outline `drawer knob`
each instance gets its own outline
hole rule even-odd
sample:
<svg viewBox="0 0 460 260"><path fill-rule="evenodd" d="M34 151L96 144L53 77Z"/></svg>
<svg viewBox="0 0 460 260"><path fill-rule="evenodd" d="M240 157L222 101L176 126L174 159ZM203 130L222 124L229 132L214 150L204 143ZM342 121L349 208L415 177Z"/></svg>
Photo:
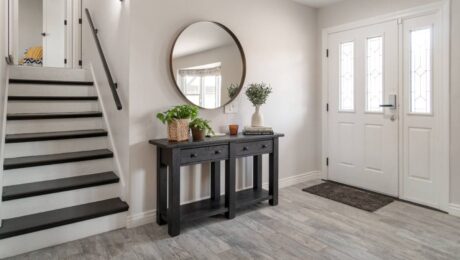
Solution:
<svg viewBox="0 0 460 260"><path fill-rule="evenodd" d="M248 147L243 147L243 151L248 151Z"/></svg>
<svg viewBox="0 0 460 260"><path fill-rule="evenodd" d="M217 150L215 152L216 155L221 154L221 151Z"/></svg>
<svg viewBox="0 0 460 260"><path fill-rule="evenodd" d="M189 156L192 158L196 158L198 155L195 153L194 153Z"/></svg>
<svg viewBox="0 0 460 260"><path fill-rule="evenodd" d="M264 148L264 149L268 147L268 146L264 144L263 146L262 144L262 148Z"/></svg>

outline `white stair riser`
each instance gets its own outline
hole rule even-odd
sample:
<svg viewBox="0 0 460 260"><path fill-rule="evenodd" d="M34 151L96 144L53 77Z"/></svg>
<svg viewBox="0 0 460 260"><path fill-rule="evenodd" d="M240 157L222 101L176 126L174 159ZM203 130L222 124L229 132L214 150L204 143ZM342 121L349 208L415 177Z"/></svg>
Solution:
<svg viewBox="0 0 460 260"><path fill-rule="evenodd" d="M77 112L96 111L100 111L99 105L97 101L9 101L7 107L8 113L43 113L66 112Z"/></svg>
<svg viewBox="0 0 460 260"><path fill-rule="evenodd" d="M57 68L35 67L20 66L10 67L10 78L15 79L20 79L43 80L50 80L73 81L88 81L90 75L87 70L81 69L73 69Z"/></svg>
<svg viewBox="0 0 460 260"><path fill-rule="evenodd" d="M120 186L118 182L114 184L104 185L94 187L56 193L45 195L7 201L2 202L2 210L1 214L3 219L13 218L38 213L85 204L108 199L115 198L120 196Z"/></svg>
<svg viewBox="0 0 460 260"><path fill-rule="evenodd" d="M25 168L9 170L5 170L3 176L3 185L6 186L52 180L63 178L75 177L79 176L112 171L114 166L113 158L109 158L105 159L102 159L68 163Z"/></svg>
<svg viewBox="0 0 460 260"><path fill-rule="evenodd" d="M95 235L126 227L127 212L122 213L114 214L107 216L79 222L54 228L27 234L2 240L0 240L0 258L4 258L14 256L39 249L57 245Z"/></svg>
<svg viewBox="0 0 460 260"><path fill-rule="evenodd" d="M93 118L82 118L60 119L33 120L11 120L7 121L7 134L31 133L46 132L71 131L93 129L105 129L103 119L100 117Z"/></svg>
<svg viewBox="0 0 460 260"><path fill-rule="evenodd" d="M48 85L18 84L9 84L9 96L92 96L96 95L95 87L91 86L82 86L76 85L78 86L60 85Z"/></svg>
<svg viewBox="0 0 460 260"><path fill-rule="evenodd" d="M86 151L93 150L104 149L108 148L108 137L97 137L95 138L69 139L65 140L59 140L36 142L14 143L6 144L5 149L5 158L12 158L19 157L40 155L55 154L73 152Z"/></svg>

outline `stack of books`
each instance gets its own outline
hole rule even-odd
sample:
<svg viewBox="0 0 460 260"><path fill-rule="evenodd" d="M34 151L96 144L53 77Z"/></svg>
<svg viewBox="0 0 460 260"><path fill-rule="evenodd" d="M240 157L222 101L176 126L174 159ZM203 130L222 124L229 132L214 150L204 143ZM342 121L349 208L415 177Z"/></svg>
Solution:
<svg viewBox="0 0 460 260"><path fill-rule="evenodd" d="M245 127L243 131L243 134L246 135L273 135L274 133L273 129L270 127Z"/></svg>

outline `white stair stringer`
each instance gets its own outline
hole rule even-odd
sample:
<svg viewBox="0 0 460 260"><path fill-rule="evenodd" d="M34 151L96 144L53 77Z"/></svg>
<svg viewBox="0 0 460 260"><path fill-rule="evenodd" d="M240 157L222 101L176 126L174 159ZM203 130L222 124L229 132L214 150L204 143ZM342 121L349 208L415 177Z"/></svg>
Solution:
<svg viewBox="0 0 460 260"><path fill-rule="evenodd" d="M57 245L87 237L123 228L126 226L127 212L123 212L102 217L92 219L71 224L49 229L0 240L0 258L5 258L40 249Z"/></svg>

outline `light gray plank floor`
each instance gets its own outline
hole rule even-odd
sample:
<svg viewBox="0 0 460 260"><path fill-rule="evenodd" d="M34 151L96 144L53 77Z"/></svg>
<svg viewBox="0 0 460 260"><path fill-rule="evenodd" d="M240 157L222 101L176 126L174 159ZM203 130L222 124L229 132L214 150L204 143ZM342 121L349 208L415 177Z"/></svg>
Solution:
<svg viewBox="0 0 460 260"><path fill-rule="evenodd" d="M367 259L460 259L460 219L443 213L396 201L372 214L367 212L303 192L301 189L319 182L308 182L280 190L280 206L270 207L266 202L240 212L234 220L226 220L223 216L192 223L185 226L180 236L171 239L167 233L167 227L151 224L131 229L119 230L18 256L13 259Z"/></svg>

